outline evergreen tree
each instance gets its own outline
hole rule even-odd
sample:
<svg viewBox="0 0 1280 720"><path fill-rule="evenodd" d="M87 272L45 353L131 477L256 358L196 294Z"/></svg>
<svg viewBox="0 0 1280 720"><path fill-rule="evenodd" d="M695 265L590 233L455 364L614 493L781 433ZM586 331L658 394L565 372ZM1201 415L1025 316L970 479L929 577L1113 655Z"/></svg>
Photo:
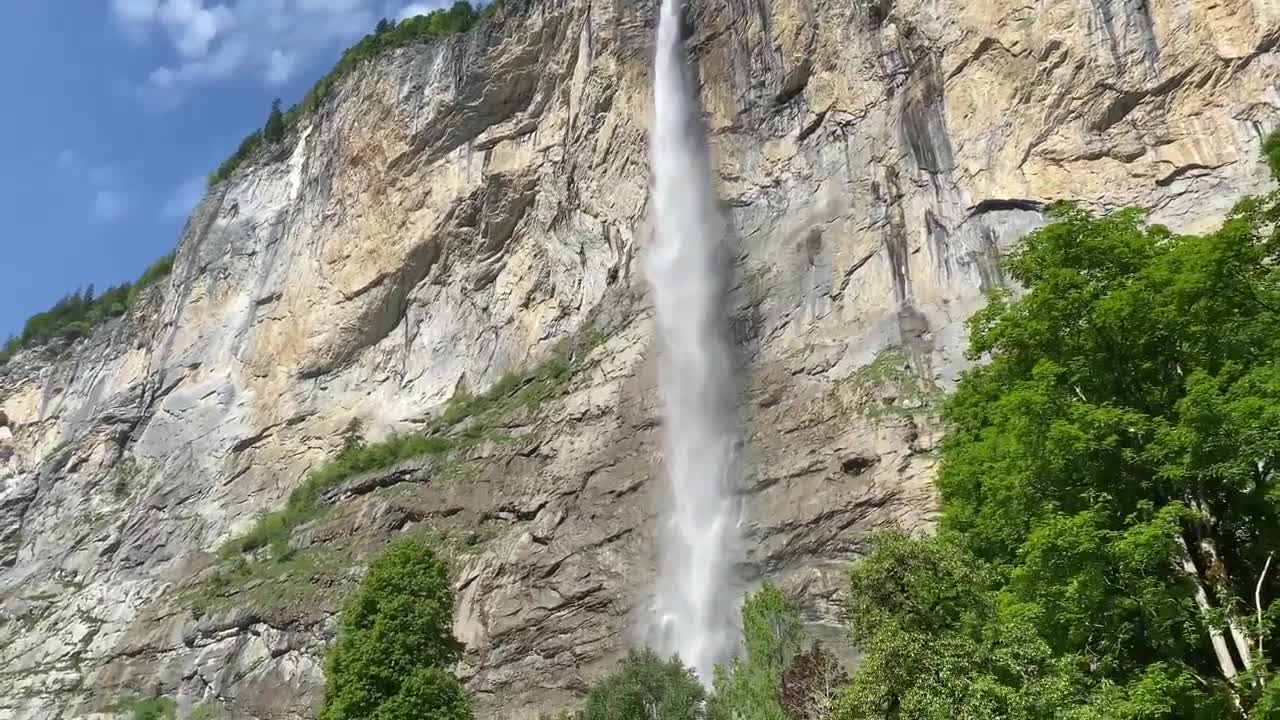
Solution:
<svg viewBox="0 0 1280 720"><path fill-rule="evenodd" d="M283 116L281 109L282 100L278 99L273 100L268 119L264 127L262 135L265 142L274 144L283 140L285 132L285 126Z"/></svg>

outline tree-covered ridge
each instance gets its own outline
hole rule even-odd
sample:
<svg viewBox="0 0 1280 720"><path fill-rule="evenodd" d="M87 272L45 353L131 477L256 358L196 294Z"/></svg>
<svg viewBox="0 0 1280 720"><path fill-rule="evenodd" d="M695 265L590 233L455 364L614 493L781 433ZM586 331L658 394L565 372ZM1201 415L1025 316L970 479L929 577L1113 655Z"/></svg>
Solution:
<svg viewBox="0 0 1280 720"><path fill-rule="evenodd" d="M297 129L302 119L311 115L328 99L338 84L364 62L396 48L432 42L441 38L467 31L478 22L492 16L502 4L502 0L493 0L478 9L465 0L460 0L448 8L408 18L398 22L382 19L373 31L343 53L335 66L317 81L300 102L282 114L279 109L280 100L275 101L265 127L248 135L233 154L208 176L209 186L229 178L240 165L266 147L272 146Z"/></svg>
<svg viewBox="0 0 1280 720"><path fill-rule="evenodd" d="M111 287L101 294L96 294L92 285L69 294L61 299L49 310L31 317L26 322L20 335L10 337L0 350L0 366L6 363L21 350L57 340L74 340L88 335L96 325L109 319L124 315L135 302L144 289L168 276L172 269L174 255L170 253L151 264L136 281Z"/></svg>

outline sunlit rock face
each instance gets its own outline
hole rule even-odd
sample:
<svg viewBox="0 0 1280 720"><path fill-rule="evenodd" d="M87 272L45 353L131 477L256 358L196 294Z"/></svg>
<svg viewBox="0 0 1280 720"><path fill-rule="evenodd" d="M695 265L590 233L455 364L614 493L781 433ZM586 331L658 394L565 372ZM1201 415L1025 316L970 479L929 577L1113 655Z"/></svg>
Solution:
<svg viewBox="0 0 1280 720"><path fill-rule="evenodd" d="M492 24L434 46L401 50L361 67L288 145L221 184L197 207L179 243L174 273L130 312L72 347L25 351L0 372L0 720L87 717L121 695L169 695L186 707L209 700L238 718L309 718L323 685L322 661L342 599L385 538L431 526L449 548L458 596L456 633L469 645L463 673L482 718L523 718L567 706L635 640L636 614L650 596L662 499L653 323L641 265L651 237L646 146L655 5L647 1L513 0ZM1011 1L695 0L686 24L710 134L714 171L735 246L732 306L735 349L744 376L743 582L772 579L797 595L815 632L837 635L843 570L878 527L928 528L934 515L935 401L964 367L964 323L988 289L1005 283L996 256L1041 222L1046 203L1072 199L1098 211L1136 204L1176 230L1196 231L1217 222L1239 197L1271 186L1257 156L1261 134L1280 122L1280 1L1076 0L1029 7ZM460 388L475 394L556 351L572 357L572 375L541 403L509 403L488 439L443 462L421 461L361 479L330 497L336 512L294 535L304 561L230 589L213 604L191 599L221 542L248 528L341 445L348 422L360 418L370 439L422 428Z"/></svg>

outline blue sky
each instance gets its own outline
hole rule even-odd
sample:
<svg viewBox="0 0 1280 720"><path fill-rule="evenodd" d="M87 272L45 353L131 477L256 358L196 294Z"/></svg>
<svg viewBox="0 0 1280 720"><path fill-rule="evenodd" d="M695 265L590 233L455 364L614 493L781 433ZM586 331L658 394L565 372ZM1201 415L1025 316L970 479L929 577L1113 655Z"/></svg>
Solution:
<svg viewBox="0 0 1280 720"><path fill-rule="evenodd" d="M428 11L446 1L374 0L3 0L0 4L0 88L5 93L0 116L0 339L19 332L26 318L49 307L66 292L91 283L100 289L135 278L150 262L174 248L189 210L203 193L205 176L234 150L244 136L264 122L273 97L292 105L334 62L340 52L370 30L378 19Z"/></svg>

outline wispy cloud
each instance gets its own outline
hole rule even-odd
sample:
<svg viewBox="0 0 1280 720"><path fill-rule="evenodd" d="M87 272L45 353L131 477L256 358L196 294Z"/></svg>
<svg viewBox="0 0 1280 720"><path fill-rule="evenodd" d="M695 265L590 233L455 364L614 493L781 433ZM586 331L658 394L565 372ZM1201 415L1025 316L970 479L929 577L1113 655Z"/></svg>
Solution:
<svg viewBox="0 0 1280 720"><path fill-rule="evenodd" d="M56 166L66 177L68 184L85 189L91 197L90 212L95 219L102 222L113 222L127 215L131 206L131 195L121 170L113 165L93 162L72 148L66 148L59 153L56 159Z"/></svg>
<svg viewBox="0 0 1280 720"><path fill-rule="evenodd" d="M106 188L98 190L95 194L93 205L93 214L96 219L103 222L113 222L123 217L128 209L128 201L125 195L115 189Z"/></svg>
<svg viewBox="0 0 1280 720"><path fill-rule="evenodd" d="M183 220L188 216L203 196L206 189L206 181L204 177L197 176L189 179L174 189L161 208L161 218L168 220Z"/></svg>
<svg viewBox="0 0 1280 720"><path fill-rule="evenodd" d="M425 15L440 7L440 3L431 3L415 2L404 8L398 15L398 19L401 20L421 15Z"/></svg>
<svg viewBox="0 0 1280 720"><path fill-rule="evenodd" d="M199 88L251 74L267 87L281 86L291 80L320 54L350 44L370 30L380 17L401 17L424 13L448 4L446 0L412 2L405 0L191 0L110 0L112 17L125 36L138 44L155 40L167 45L173 56L171 61L153 69L137 86L137 94L146 106L160 112L176 107Z"/></svg>

